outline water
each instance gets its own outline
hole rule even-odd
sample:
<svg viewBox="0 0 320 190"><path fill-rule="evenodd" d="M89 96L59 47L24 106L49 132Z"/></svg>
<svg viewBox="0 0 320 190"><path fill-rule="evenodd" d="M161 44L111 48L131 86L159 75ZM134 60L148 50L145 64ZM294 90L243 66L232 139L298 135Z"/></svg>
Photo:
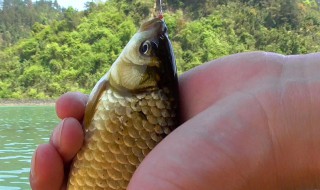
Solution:
<svg viewBox="0 0 320 190"><path fill-rule="evenodd" d="M8 190L31 189L29 185L29 178L30 166L32 155L37 145L48 142L50 136L53 129L59 121L55 114L54 106L29 106L21 107L15 106L1 107L0 105L0 190Z"/></svg>

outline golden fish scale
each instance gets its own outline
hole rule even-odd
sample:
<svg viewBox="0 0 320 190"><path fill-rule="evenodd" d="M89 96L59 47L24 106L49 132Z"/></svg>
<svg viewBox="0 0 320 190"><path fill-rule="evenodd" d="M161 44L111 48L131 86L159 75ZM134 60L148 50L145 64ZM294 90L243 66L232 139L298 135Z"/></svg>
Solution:
<svg viewBox="0 0 320 190"><path fill-rule="evenodd" d="M73 190L90 189L121 190L125 190L133 174L137 167L144 158L164 137L170 133L175 124L175 102L168 89L164 88L163 90L159 90L148 93L137 94L130 97L124 97L109 89L102 94L96 107L96 111L88 128L86 128L85 143L74 160L73 168L71 169L68 189Z"/></svg>

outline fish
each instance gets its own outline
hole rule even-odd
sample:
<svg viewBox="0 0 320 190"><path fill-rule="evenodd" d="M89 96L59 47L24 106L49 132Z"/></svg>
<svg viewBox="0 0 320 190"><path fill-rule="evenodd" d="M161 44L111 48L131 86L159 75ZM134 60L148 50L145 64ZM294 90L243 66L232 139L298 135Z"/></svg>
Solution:
<svg viewBox="0 0 320 190"><path fill-rule="evenodd" d="M88 102L86 106L83 124L84 125L85 139L82 147L75 157L70 169L67 189L71 190L92 189L117 190L125 190L127 187L132 176L136 169L149 152L164 138L179 125L178 106L179 91L178 87L177 70L172 45L168 36L168 29L162 17L159 16L143 23L136 34L132 37L119 56L108 71L97 83L89 96Z"/></svg>

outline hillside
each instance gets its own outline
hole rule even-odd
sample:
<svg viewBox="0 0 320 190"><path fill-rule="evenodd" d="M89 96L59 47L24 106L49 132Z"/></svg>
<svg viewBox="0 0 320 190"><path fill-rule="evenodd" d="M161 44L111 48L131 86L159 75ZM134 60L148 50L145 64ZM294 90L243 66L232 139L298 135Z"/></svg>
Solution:
<svg viewBox="0 0 320 190"><path fill-rule="evenodd" d="M54 98L68 91L78 91L89 93L96 82L110 67L125 45L136 31L141 22L147 19L152 14L154 1L138 0L110 0L103 4L88 3L88 9L80 13L70 8L66 10L58 10L58 17L47 22L34 22L30 29L30 33L23 35L6 47L0 50L0 98L7 98L22 99L28 98L39 99ZM293 54L308 53L320 51L320 16L319 7L316 0L308 0L304 1L294 0L231 0L227 1L215 0L200 0L195 3L190 0L166 0L164 4L165 17L169 30L169 34L173 42L179 73L183 72L207 61L238 52L259 50L270 51L286 54Z"/></svg>
<svg viewBox="0 0 320 190"><path fill-rule="evenodd" d="M44 24L50 24L52 21L61 19L63 15L64 9L62 9L56 0L54 2L43 0L33 2L32 0L0 0L0 50L10 46L14 44L21 39L31 37L31 28L36 22Z"/></svg>

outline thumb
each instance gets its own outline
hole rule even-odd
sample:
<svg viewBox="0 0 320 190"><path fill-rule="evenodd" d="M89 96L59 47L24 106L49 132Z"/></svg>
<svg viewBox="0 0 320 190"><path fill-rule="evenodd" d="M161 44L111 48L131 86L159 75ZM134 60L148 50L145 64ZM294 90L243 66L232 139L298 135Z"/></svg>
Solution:
<svg viewBox="0 0 320 190"><path fill-rule="evenodd" d="M189 170L191 166L185 163L195 162L191 160L192 156L190 150L187 153L183 146L187 146L191 149L193 149L190 144L186 145L182 137L183 135L191 140L184 131L179 128L173 132L152 150L140 165L134 174L131 180L129 185L128 190L139 190L144 189L165 190L197 189L192 187L186 188L188 180L186 180L192 178L193 174Z"/></svg>
<svg viewBox="0 0 320 190"><path fill-rule="evenodd" d="M248 127L248 120L241 122L241 118L235 113L241 109L244 114L243 105L237 104L241 101L235 99L208 108L180 126L154 148L143 161L134 174L129 185L128 190L139 190L143 189L164 190L190 190L199 189L203 190L220 189L238 189L244 186L249 173L253 171L259 171L260 163L264 152L260 148L268 146L268 134L258 118L260 107L254 103L248 111L252 112L251 117L256 117L249 125L255 127ZM267 172L261 172L264 179ZM234 103L239 106L230 106ZM261 125L255 124L256 120Z"/></svg>

